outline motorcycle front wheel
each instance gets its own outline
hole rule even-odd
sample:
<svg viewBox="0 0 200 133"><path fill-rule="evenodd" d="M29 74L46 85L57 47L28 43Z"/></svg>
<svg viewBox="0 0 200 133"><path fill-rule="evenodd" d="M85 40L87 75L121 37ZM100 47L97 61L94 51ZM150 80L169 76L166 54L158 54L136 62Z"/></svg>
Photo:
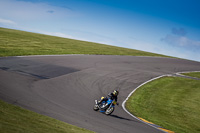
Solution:
<svg viewBox="0 0 200 133"><path fill-rule="evenodd" d="M98 111L99 109L98 105L94 105L93 109L94 111Z"/></svg>
<svg viewBox="0 0 200 133"><path fill-rule="evenodd" d="M106 110L105 114L108 115L109 115L114 111L114 107L110 107Z"/></svg>

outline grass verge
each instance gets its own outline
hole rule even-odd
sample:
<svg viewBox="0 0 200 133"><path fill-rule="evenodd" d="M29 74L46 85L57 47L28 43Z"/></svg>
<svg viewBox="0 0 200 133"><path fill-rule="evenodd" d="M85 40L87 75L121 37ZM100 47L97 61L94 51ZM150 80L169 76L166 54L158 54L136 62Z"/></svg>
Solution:
<svg viewBox="0 0 200 133"><path fill-rule="evenodd" d="M34 55L48 55L69 54L87 54L108 55L123 55L144 56L150 56L169 57L163 55L146 52L132 49L118 47L95 43L70 39L52 36L21 31L3 28L0 27L0 56L13 56Z"/></svg>
<svg viewBox="0 0 200 133"><path fill-rule="evenodd" d="M188 76L193 77L200 78L200 72L192 72L190 73L182 73L180 74Z"/></svg>
<svg viewBox="0 0 200 133"><path fill-rule="evenodd" d="M165 77L160 79L153 81L139 88L129 99L126 104L126 108L133 114L138 117L141 117L147 120L163 127L164 128L171 130L177 133L200 133L200 105L199 107L200 99L200 81L198 80L189 79L178 77Z"/></svg>
<svg viewBox="0 0 200 133"><path fill-rule="evenodd" d="M26 110L20 107L6 103L0 100L0 132L5 133L50 133L81 133L79 132L87 133L91 133L93 132L82 128L81 128L62 122L49 117L38 114L31 111Z"/></svg>

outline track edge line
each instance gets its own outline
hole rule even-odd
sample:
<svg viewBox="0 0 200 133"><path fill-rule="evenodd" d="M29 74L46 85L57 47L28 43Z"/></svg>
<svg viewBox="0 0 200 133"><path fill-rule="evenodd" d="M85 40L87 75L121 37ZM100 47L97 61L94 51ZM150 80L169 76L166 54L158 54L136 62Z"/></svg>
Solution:
<svg viewBox="0 0 200 133"><path fill-rule="evenodd" d="M123 102L122 105L123 108L125 112L126 112L131 116L136 119L152 127L164 132L169 133L174 133L174 132L163 128L150 122L149 122L142 118L138 117L137 117L132 114L125 108L125 104L126 102L129 98L137 89L146 84L154 80L164 77L170 77L175 76L172 74L165 74L167 75L162 75L149 80L143 83L134 89ZM200 72L200 71L187 71L183 72L176 72L175 75L181 75L183 75L180 73L185 73L196 72Z"/></svg>
<svg viewBox="0 0 200 133"><path fill-rule="evenodd" d="M137 89L146 84L154 80L164 77L169 77L174 75L168 74L165 75L162 75L149 80L143 83L134 89L123 102L122 105L123 108L125 112L126 112L131 116L136 119L150 126L166 133L174 133L174 132L163 128L154 124L150 122L147 122L145 119L137 117L132 114L125 108L125 104L126 102L129 98Z"/></svg>

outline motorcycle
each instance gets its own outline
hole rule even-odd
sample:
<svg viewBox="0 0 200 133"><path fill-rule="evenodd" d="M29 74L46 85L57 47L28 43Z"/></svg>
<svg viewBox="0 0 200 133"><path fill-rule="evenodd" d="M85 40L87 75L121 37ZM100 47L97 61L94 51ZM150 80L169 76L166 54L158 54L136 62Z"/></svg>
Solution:
<svg viewBox="0 0 200 133"><path fill-rule="evenodd" d="M95 104L93 108L94 110L95 111L101 110L100 111L100 112L105 113L107 115L111 115L113 112L115 108L115 105L118 103L116 101L109 98L108 97L107 101L102 101L99 105L98 102L99 101L95 100ZM100 98L102 99L105 97Z"/></svg>

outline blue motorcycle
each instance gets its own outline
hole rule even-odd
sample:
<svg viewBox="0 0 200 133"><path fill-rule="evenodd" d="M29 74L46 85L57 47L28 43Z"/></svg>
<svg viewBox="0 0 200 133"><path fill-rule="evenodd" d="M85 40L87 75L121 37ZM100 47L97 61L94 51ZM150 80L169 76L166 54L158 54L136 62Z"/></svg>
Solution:
<svg viewBox="0 0 200 133"><path fill-rule="evenodd" d="M95 100L95 104L93 109L95 110L93 111L97 111L100 110L100 112L105 113L107 115L108 115L112 114L115 108L115 105L118 103L116 101L109 98L108 97L107 101L103 101L99 104L97 100ZM105 97L100 98L102 99Z"/></svg>

